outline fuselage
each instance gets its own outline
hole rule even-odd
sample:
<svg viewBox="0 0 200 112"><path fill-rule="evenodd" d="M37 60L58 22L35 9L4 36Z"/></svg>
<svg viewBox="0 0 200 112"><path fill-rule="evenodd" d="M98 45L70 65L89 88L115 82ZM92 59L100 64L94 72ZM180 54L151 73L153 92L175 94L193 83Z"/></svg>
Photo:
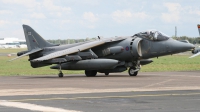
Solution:
<svg viewBox="0 0 200 112"><path fill-rule="evenodd" d="M134 42L133 37L131 36L126 39L121 41L111 42L105 44L97 47L92 48L92 50L98 57L99 58L104 58L120 60L127 61L138 60L139 58L142 59L142 58L145 59L162 56L167 55L175 54L176 53L183 52L189 50L193 48L193 45L189 43L180 42L170 38L170 39L163 41L154 41L143 39L139 37L136 37L135 40L138 39L142 39L139 44L141 45L135 47L140 47L133 49L134 46L130 43ZM83 43L79 43L66 45L51 47L42 48L44 49L33 56L38 57L43 56L54 52L56 51L60 51L66 49L79 45L83 44L86 42L81 42ZM123 47L122 52L115 54L104 55L103 52L104 50L113 47L117 47L115 46L119 46ZM137 50L136 49L139 51L137 52L141 52L141 56L139 56L136 54L132 53L133 50ZM132 46L132 49L131 48L131 47Z"/></svg>
<svg viewBox="0 0 200 112"><path fill-rule="evenodd" d="M85 42L73 44L63 45L55 45L46 41L35 31L31 27L27 25L23 25L24 32L28 49L28 50L17 53L18 57L11 60L13 60L29 55L29 60L33 68L41 67L53 64L57 64L55 66L51 66L51 69L56 69L60 71L58 75L59 77L63 77L62 70L85 70L85 74L89 77L92 76L96 76L97 72L105 73L107 76L109 73L122 72L129 68L128 72L130 76L136 76L140 69L140 65L148 64L152 62L151 58L183 52L187 51L195 47L187 41L178 41L174 40L168 36L163 33L156 30L150 30L138 33L132 36L124 37L118 37L102 39L99 36L99 40Z"/></svg>

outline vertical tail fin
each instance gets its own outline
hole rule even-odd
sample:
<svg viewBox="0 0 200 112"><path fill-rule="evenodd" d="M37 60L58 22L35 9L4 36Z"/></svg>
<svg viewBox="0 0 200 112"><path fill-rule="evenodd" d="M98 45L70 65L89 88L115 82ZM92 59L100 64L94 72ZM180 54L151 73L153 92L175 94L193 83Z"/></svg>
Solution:
<svg viewBox="0 0 200 112"><path fill-rule="evenodd" d="M45 40L35 31L29 26L27 25L23 25L24 32L27 45L29 51L33 49L42 48L46 47L57 46L50 43Z"/></svg>
<svg viewBox="0 0 200 112"><path fill-rule="evenodd" d="M197 25L199 32L200 35L200 24Z"/></svg>

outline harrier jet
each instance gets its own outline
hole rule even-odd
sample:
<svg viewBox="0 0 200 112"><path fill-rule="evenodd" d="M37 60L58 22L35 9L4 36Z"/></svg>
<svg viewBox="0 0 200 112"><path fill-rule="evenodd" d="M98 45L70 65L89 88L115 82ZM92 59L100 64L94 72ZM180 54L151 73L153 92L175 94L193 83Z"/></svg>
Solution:
<svg viewBox="0 0 200 112"><path fill-rule="evenodd" d="M117 37L102 39L101 40L100 36L98 40L84 42L72 44L64 45L55 45L50 43L46 41L35 31L27 25L23 25L24 32L28 49L27 51L23 51L18 53L18 57L17 57L9 61L11 61L24 56L29 56L29 60L32 67L35 68L56 64L56 65L49 67L52 69L57 69L60 71L58 75L59 77L63 77L62 70L85 70L85 76L90 77L96 76L97 72L104 73L109 76L109 73L123 72L129 68L128 72L130 76L137 76L139 70L142 65L148 64L152 62L151 58L162 56L169 55L190 50L194 48L194 45L187 42L181 42L173 39L161 32L156 30L150 30L138 33L132 36L122 37Z"/></svg>
<svg viewBox="0 0 200 112"><path fill-rule="evenodd" d="M197 49L192 50L192 52L194 55L188 58L192 58L197 56L200 55L200 48L195 48ZM197 25L197 27L200 35L200 24Z"/></svg>

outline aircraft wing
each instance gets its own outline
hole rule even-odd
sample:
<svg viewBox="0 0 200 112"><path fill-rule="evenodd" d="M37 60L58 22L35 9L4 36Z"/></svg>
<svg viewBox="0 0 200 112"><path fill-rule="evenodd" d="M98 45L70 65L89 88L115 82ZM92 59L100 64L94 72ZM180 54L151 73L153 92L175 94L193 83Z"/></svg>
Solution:
<svg viewBox="0 0 200 112"><path fill-rule="evenodd" d="M130 37L131 36L127 37L117 37L109 38L105 40L103 40L107 43L111 42L120 41Z"/></svg>
<svg viewBox="0 0 200 112"><path fill-rule="evenodd" d="M21 58L30 54L35 53L42 50L41 48L37 48L32 50L31 51L24 54L18 57L14 58L8 61L11 61Z"/></svg>
<svg viewBox="0 0 200 112"><path fill-rule="evenodd" d="M90 42L80 45L73 47L63 50L52 53L39 58L37 58L33 60L30 61L34 62L37 62L44 61L59 57L64 56L70 54L76 53L77 52L86 50L100 45L110 42L118 41L126 39L128 37L117 37L113 38L103 39L97 40Z"/></svg>
<svg viewBox="0 0 200 112"><path fill-rule="evenodd" d="M92 48L96 46L102 45L103 44L107 42L104 40L97 40L95 41L94 41L80 45L73 47L63 50L52 53L39 58L37 58L33 60L31 60L32 62L43 61L48 60L59 57L74 53L85 50Z"/></svg>
<svg viewBox="0 0 200 112"><path fill-rule="evenodd" d="M200 52L199 52L195 54L188 58L192 58L197 56L200 55Z"/></svg>

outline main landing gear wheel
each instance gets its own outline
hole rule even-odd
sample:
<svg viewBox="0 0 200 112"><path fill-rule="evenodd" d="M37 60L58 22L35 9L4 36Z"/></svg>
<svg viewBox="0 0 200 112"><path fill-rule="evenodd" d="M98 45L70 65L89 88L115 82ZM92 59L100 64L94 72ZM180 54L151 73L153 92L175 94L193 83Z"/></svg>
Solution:
<svg viewBox="0 0 200 112"><path fill-rule="evenodd" d="M109 72L106 72L105 75L108 76L109 74Z"/></svg>
<svg viewBox="0 0 200 112"><path fill-rule="evenodd" d="M130 67L128 71L129 75L132 76L137 76L138 72L139 71L134 71L137 69L134 67Z"/></svg>
<svg viewBox="0 0 200 112"><path fill-rule="evenodd" d="M95 77L97 73L97 71L95 70L85 70L85 75L88 77Z"/></svg>

